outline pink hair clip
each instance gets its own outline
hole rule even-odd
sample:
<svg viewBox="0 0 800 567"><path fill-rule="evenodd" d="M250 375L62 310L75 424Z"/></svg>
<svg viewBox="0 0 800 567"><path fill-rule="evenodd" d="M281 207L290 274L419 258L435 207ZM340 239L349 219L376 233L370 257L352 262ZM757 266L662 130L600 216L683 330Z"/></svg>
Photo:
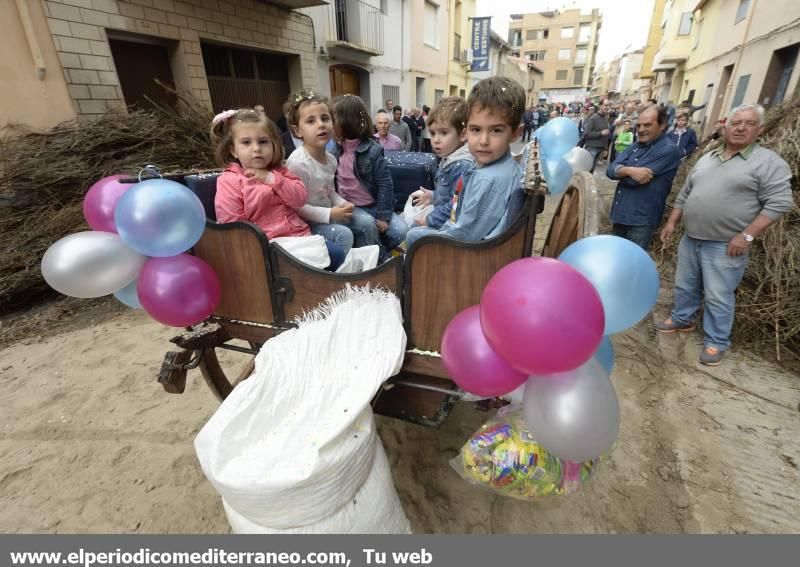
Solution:
<svg viewBox="0 0 800 567"><path fill-rule="evenodd" d="M216 115L212 120L212 125L215 125L222 121L224 121L235 115L237 112L237 110L226 110Z"/></svg>

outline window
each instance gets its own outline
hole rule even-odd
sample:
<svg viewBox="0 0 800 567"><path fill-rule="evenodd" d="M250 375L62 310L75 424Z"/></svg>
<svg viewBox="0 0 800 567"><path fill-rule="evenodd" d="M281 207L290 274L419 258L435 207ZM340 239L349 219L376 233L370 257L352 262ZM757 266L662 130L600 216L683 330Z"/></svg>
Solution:
<svg viewBox="0 0 800 567"><path fill-rule="evenodd" d="M568 76L568 71L566 70L557 70L556 73L556 80L558 81L562 81L567 80Z"/></svg>
<svg viewBox="0 0 800 567"><path fill-rule="evenodd" d="M592 29L590 24L581 24L579 30L578 43L588 43L591 38L591 33Z"/></svg>
<svg viewBox="0 0 800 567"><path fill-rule="evenodd" d="M529 61L540 61L545 59L545 57L546 51L542 50L543 51L537 51L529 52L526 54Z"/></svg>
<svg viewBox="0 0 800 567"><path fill-rule="evenodd" d="M435 92L434 100L434 104L438 104L442 99L444 96L444 90L440 89L436 89Z"/></svg>
<svg viewBox="0 0 800 567"><path fill-rule="evenodd" d="M574 36L574 27L563 27L565 28L561 28L561 37L562 39L575 37Z"/></svg>
<svg viewBox="0 0 800 567"><path fill-rule="evenodd" d="M438 16L439 6L427 0L425 2L424 40L425 44L431 47L437 48L439 47L438 30Z"/></svg>
<svg viewBox="0 0 800 567"><path fill-rule="evenodd" d="M697 90L693 89L689 91L687 98L690 104L694 102L693 101L696 91Z"/></svg>
<svg viewBox="0 0 800 567"><path fill-rule="evenodd" d="M580 68L582 69L575 69L574 72L573 84L576 86L581 86L583 83L584 69Z"/></svg>
<svg viewBox="0 0 800 567"><path fill-rule="evenodd" d="M740 0L738 8L736 14L734 23L736 24L745 19L749 10L750 0Z"/></svg>
<svg viewBox="0 0 800 567"><path fill-rule="evenodd" d="M388 0L380 0L380 10L382 14L387 15L388 15Z"/></svg>
<svg viewBox="0 0 800 567"><path fill-rule="evenodd" d="M565 49L559 49L558 56L558 60L569 60L571 57L571 49L567 48Z"/></svg>
<svg viewBox="0 0 800 567"><path fill-rule="evenodd" d="M577 65L581 65L585 64L587 51L585 48L579 48L576 50L576 54L574 63Z"/></svg>
<svg viewBox="0 0 800 567"><path fill-rule="evenodd" d="M549 29L535 29L533 30L528 30L526 33L526 40L536 40L547 39L549 35Z"/></svg>
<svg viewBox="0 0 800 567"><path fill-rule="evenodd" d="M522 41L522 35L521 30L513 29L515 30L509 30L509 42L512 46L517 47L521 45Z"/></svg>
<svg viewBox="0 0 800 567"><path fill-rule="evenodd" d="M692 14L693 13L689 12L682 13L677 35L681 36L690 34L692 26Z"/></svg>
<svg viewBox="0 0 800 567"><path fill-rule="evenodd" d="M382 94L381 105L383 105L386 100L392 100L395 104L399 104L400 92L399 86L389 85L382 85Z"/></svg>
<svg viewBox="0 0 800 567"><path fill-rule="evenodd" d="M740 77L738 82L731 106L731 110L732 109L742 104L745 96L751 75L747 74Z"/></svg>

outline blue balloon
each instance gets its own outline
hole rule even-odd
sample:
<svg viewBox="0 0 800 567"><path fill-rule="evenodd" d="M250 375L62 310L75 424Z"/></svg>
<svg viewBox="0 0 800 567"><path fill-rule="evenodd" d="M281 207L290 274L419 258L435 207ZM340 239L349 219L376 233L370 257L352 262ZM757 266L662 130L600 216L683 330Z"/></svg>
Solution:
<svg viewBox="0 0 800 567"><path fill-rule="evenodd" d="M136 309L143 309L137 294L137 285L138 279L127 286L117 291L113 294L117 300L130 307Z"/></svg>
<svg viewBox="0 0 800 567"><path fill-rule="evenodd" d="M542 169L543 175L547 183L548 190L550 194L559 194L564 192L567 188L573 173L571 165L564 159L560 157L552 159L545 157L542 161Z"/></svg>
<svg viewBox="0 0 800 567"><path fill-rule="evenodd" d="M600 235L581 239L572 244L563 251L559 259L575 268L590 280L600 296L605 312L605 335L617 333L633 326L645 317L655 306L659 290L659 275L655 264L645 250L628 240L613 235Z"/></svg>
<svg viewBox="0 0 800 567"><path fill-rule="evenodd" d="M154 179L138 183L122 195L115 208L115 222L119 235L124 243L141 254L153 257L171 257L186 251L196 244L204 231L206 218L203 206L199 198L186 187L179 183L163 179Z"/></svg>
<svg viewBox="0 0 800 567"><path fill-rule="evenodd" d="M564 117L559 117L550 120L544 125L538 137L541 149L544 154L551 157L561 157L577 145L579 138L579 132L577 126L571 119Z"/></svg>
<svg viewBox="0 0 800 567"><path fill-rule="evenodd" d="M608 375L611 375L614 364L614 351L613 346L608 336L604 336L597 350L593 356L600 364Z"/></svg>

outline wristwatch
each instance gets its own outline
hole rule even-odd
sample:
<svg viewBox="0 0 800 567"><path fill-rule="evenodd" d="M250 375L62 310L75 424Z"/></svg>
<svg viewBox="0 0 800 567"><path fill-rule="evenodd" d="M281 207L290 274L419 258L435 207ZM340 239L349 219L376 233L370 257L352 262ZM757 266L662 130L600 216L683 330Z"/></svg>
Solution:
<svg viewBox="0 0 800 567"><path fill-rule="evenodd" d="M750 234L743 232L742 234L746 241L746 242L750 243L753 242L754 238L754 236Z"/></svg>

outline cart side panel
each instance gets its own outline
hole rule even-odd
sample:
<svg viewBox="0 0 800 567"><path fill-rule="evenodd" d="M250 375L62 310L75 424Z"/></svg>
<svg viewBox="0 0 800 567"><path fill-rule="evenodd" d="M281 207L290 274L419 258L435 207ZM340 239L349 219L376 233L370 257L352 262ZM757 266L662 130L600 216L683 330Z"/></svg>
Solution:
<svg viewBox="0 0 800 567"><path fill-rule="evenodd" d="M267 239L257 227L248 223L239 222L220 224L209 222L200 240L194 247L194 254L208 263L215 271L221 281L222 295L220 303L212 315L216 317L270 324L280 319L276 309L272 292L272 278Z"/></svg>

